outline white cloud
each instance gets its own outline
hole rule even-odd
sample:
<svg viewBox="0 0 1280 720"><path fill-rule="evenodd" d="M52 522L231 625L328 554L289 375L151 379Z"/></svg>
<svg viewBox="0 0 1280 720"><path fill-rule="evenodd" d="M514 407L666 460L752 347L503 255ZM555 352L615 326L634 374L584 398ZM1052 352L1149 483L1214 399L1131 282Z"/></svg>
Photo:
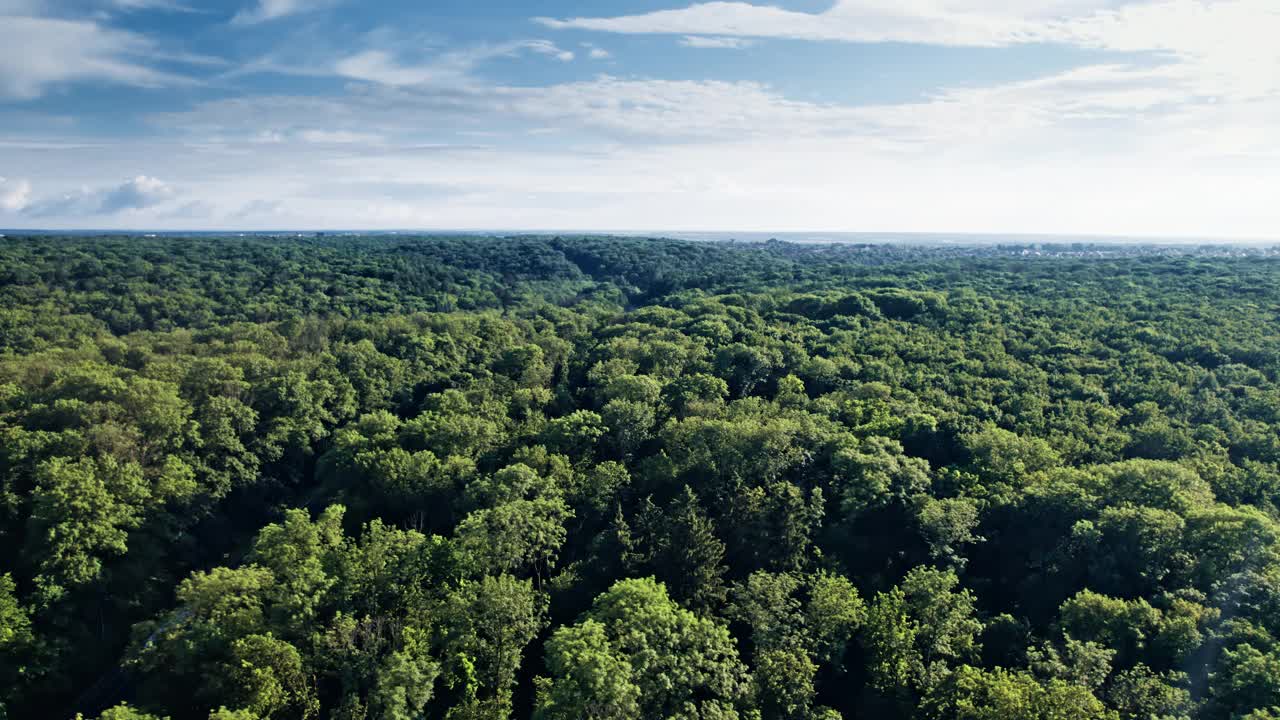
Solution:
<svg viewBox="0 0 1280 720"><path fill-rule="evenodd" d="M239 25L250 25L276 19L302 11L306 8L306 0L258 0L255 6L239 11L233 18L231 23Z"/></svg>
<svg viewBox="0 0 1280 720"><path fill-rule="evenodd" d="M415 63L403 63L387 51L377 49L364 51L337 61L333 68L339 76L393 86L436 85L461 85L469 82L472 71L484 62L503 57L515 57L527 52L548 56L562 62L572 61L576 56L573 52L564 50L548 40L529 40L495 45L485 45L442 53L425 62Z"/></svg>
<svg viewBox="0 0 1280 720"><path fill-rule="evenodd" d="M0 16L0 80L0 98L24 100L40 97L50 85L81 81L105 82L144 87L158 87L189 83L189 79L148 67L145 60L159 51L149 41L138 35L102 26L94 22L27 16Z"/></svg>
<svg viewBox="0 0 1280 720"><path fill-rule="evenodd" d="M679 9L616 17L536 18L537 22L554 29L573 29L632 34L670 34L686 36L765 37L848 42L902 42L978 46L999 46L1033 39L1043 32L1045 21L1069 12L1105 6L1105 0L1020 0L1016 4L1000 0L839 0L831 9L820 13L795 12L772 6L733 1L704 2Z"/></svg>
<svg viewBox="0 0 1280 720"><path fill-rule="evenodd" d="M343 98L289 97L232 98L201 103L187 111L157 115L152 119L158 126L187 128L209 136L232 140L242 138L261 143L284 143L318 137L298 134L297 118L324 119L326 132L341 132L350 137L374 135L394 145L396 138L451 129L471 132L487 129L476 124L494 118L567 131L597 131L621 141L647 140L656 142L729 141L745 137L797 134L826 136L855 132L866 123L860 109L793 101L761 83L743 82L648 80L602 75L590 80L547 86L494 86L473 82L465 76L423 72L423 67L396 67L365 75L382 83L360 89ZM319 128L302 128L313 133Z"/></svg>
<svg viewBox="0 0 1280 720"><path fill-rule="evenodd" d="M210 140L219 143L244 143L274 145L297 144L336 146L359 145L368 148L384 145L384 137L379 134L335 127L322 129L313 127L297 127L291 124L292 118L276 118L277 127L259 129L255 132L244 133L245 128L234 128L234 137L219 136ZM229 129L220 126L220 131Z"/></svg>
<svg viewBox="0 0 1280 720"><path fill-rule="evenodd" d="M534 40L522 44L522 48L538 54L546 55L554 58L562 62L567 62L572 61L575 57L575 53L560 48L550 41L544 40Z"/></svg>
<svg viewBox="0 0 1280 720"><path fill-rule="evenodd" d="M588 51L588 56L592 59L600 60L612 58L612 54L607 50L599 46L592 43L587 42L582 44L582 47Z"/></svg>
<svg viewBox="0 0 1280 720"><path fill-rule="evenodd" d="M750 46L754 43L750 39L735 37L690 35L682 37L679 43L687 47L707 49L742 49Z"/></svg>
<svg viewBox="0 0 1280 720"><path fill-rule="evenodd" d="M341 130L306 129L298 132L296 136L304 142L320 144L336 144L340 145L349 144L377 144L381 142L381 137L372 133L364 133Z"/></svg>
<svg viewBox="0 0 1280 720"><path fill-rule="evenodd" d="M982 89L943 90L925 111L985 108L1050 122L1125 115L1135 119L1146 113L1176 111L1204 114L1202 106L1265 101L1280 96L1280 5L1272 0L1022 0L1016 4L1001 0L843 0L822 13L806 13L744 2L714 2L632 16L539 20L546 26L620 33L680 34L683 43L706 47L727 45L757 38L783 38L863 43L896 42L968 46L1058 44L1106 52L1146 54L1141 63L1125 65L1104 59L1095 65L1030 82ZM922 106L913 103L904 110L915 114ZM1003 126L995 112L985 116Z"/></svg>
<svg viewBox="0 0 1280 720"><path fill-rule="evenodd" d="M232 18L232 25L252 25L275 20L289 16L319 10L334 5L339 0L257 0L256 4L240 11Z"/></svg>
<svg viewBox="0 0 1280 720"><path fill-rule="evenodd" d="M412 66L399 64L391 54L380 50L368 50L340 60L335 64L335 70L340 76L390 85L413 85L431 83L439 84L456 82L466 77L472 65L470 62L456 62L447 58L431 64Z"/></svg>
<svg viewBox="0 0 1280 720"><path fill-rule="evenodd" d="M169 12L196 13L202 11L175 0L110 0L110 5L119 10L129 12L149 10L157 10Z"/></svg>
<svg viewBox="0 0 1280 720"><path fill-rule="evenodd" d="M847 130L855 117L849 108L825 106L787 100L764 85L751 82L683 81L627 79L604 75L592 80L537 88L496 88L480 101L491 106L492 111L525 117L540 123L554 121L633 136L671 140L707 139L735 139L785 132L823 133L829 130Z"/></svg>
<svg viewBox="0 0 1280 720"><path fill-rule="evenodd" d="M10 180L0 176L0 210L7 212L15 212L20 211L28 205L32 188L28 181L18 179Z"/></svg>
<svg viewBox="0 0 1280 720"><path fill-rule="evenodd" d="M793 138L855 138L865 146L893 152L956 152L970 143L991 141L991 152L1035 135L1051 149L1086 134L1092 148L1108 142L1132 143L1143 139L1155 125L1214 128L1213 123L1233 106L1229 103L1213 103L1199 95L1199 85L1176 65L1141 67L1113 64L1087 66L1038 79L992 86L943 90L918 102L859 106L794 101L768 85L751 82L652 80L601 75L593 79L541 87L490 86L475 82L461 68L439 73L440 63L433 66L388 66L357 74L350 66L347 73L382 83L342 98L240 98L203 103L188 112L167 114L156 119L165 126L186 127L222 137L275 141L345 142L395 146L397 136L449 129L476 131L475 118L503 118L586 138L595 133L623 143L729 143L746 139ZM296 128L293 123L300 117L325 119L325 128ZM1246 132L1257 138L1280 136L1260 123ZM1234 126L1251 114L1237 107Z"/></svg>
<svg viewBox="0 0 1280 720"><path fill-rule="evenodd" d="M146 176L138 176L119 185L99 188L83 188L54 197L43 199L25 206L23 210L24 214L34 217L85 217L113 215L124 212L145 210L168 202L176 197L176 191L165 182Z"/></svg>
<svg viewBox="0 0 1280 720"><path fill-rule="evenodd" d="M1188 81L1198 83L1200 94L1239 98L1256 98L1280 93L1280 22L1280 5L1270 0L1156 0L1098 13L1054 26L1057 36L1064 42L1106 50L1163 52L1171 56Z"/></svg>
<svg viewBox="0 0 1280 720"><path fill-rule="evenodd" d="M808 13L737 1L700 3L677 9L617 17L537 18L545 27L636 34L669 34L692 38L780 38L861 43L896 42L956 46L994 47L1038 43L1065 44L1110 51L1163 52L1203 80L1236 95L1280 92L1280 4L1271 0L1018 0L839 0L829 11Z"/></svg>
<svg viewBox="0 0 1280 720"><path fill-rule="evenodd" d="M163 203L173 198L176 194L173 188L164 182L155 178L146 176L138 176L119 186L102 192L100 212L108 214L129 210L139 210Z"/></svg>

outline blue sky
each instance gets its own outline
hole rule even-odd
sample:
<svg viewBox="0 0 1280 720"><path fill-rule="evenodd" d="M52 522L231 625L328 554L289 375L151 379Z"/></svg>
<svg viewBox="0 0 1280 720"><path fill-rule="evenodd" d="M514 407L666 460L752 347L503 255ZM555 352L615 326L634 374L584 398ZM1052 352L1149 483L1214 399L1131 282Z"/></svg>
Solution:
<svg viewBox="0 0 1280 720"><path fill-rule="evenodd" d="M1273 0L804 0L690 2L686 0L449 0L362 2L351 0L0 0L0 193L0 227L200 229L400 228L976 232L1280 238L1280 4Z"/></svg>

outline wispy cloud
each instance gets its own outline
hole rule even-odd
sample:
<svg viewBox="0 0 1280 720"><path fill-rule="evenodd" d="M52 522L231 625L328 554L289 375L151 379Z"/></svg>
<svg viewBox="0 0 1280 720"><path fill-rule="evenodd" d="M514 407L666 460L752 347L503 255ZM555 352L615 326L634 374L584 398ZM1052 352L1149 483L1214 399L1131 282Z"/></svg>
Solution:
<svg viewBox="0 0 1280 720"><path fill-rule="evenodd" d="M534 40L523 43L521 48L535 53L552 57L562 62L569 62L575 59L575 53L561 48L551 41L545 40Z"/></svg>
<svg viewBox="0 0 1280 720"><path fill-rule="evenodd" d="M631 34L666 34L692 38L778 38L859 43L893 42L938 45L988 47L1043 43L1067 44L1106 50L1163 51L1247 71L1245 60L1253 60L1259 65L1252 73L1276 75L1280 50L1273 39L1280 33L1280 6L1272 0L1145 0L1125 2L1110 0L947 0L838 0L828 11L814 13L792 11L773 6L737 1L703 2L680 8L633 15L534 19L545 27Z"/></svg>
<svg viewBox="0 0 1280 720"><path fill-rule="evenodd" d="M526 52L548 56L562 62L572 61L576 55L572 52L561 48L551 41L538 39L493 45L485 45L445 52L421 62L402 62L389 52L377 49L368 50L339 60L334 64L334 71L341 76L393 86L433 85L460 85L468 81L472 73L480 64L497 58L514 57Z"/></svg>
<svg viewBox="0 0 1280 720"><path fill-rule="evenodd" d="M340 0L257 0L255 4L238 12L232 19L232 24L241 26L258 24L304 13L317 11L335 5Z"/></svg>
<svg viewBox="0 0 1280 720"><path fill-rule="evenodd" d="M1215 95L1227 99L1245 100L1280 95L1280 5L1273 0L1149 0L1119 3L1112 0L1024 0L1014 3L992 0L839 0L831 9L816 14L745 2L708 2L677 9L614 17L537 18L544 27L633 34L666 34L679 36L683 44L699 47L732 47L756 37L859 43L891 42L948 46L993 47L1040 44L1066 45L1100 51L1149 54L1150 64L1164 67L1152 76L1157 80L1154 92L1168 85L1169 75L1177 75L1190 97Z"/></svg>
<svg viewBox="0 0 1280 720"><path fill-rule="evenodd" d="M682 37L679 43L687 47L709 49L742 49L753 45L753 40L737 37L709 36L694 35Z"/></svg>
<svg viewBox="0 0 1280 720"><path fill-rule="evenodd" d="M855 138L867 145L892 150L955 151L947 146L988 139L1015 141L1018 133L1080 130L1129 141L1163 118L1198 116L1202 122L1230 107L1203 97L1195 76L1178 66L1091 65L1031 80L985 86L943 89L922 100L898 104L850 105L795 100L769 85L750 81L664 80L601 75L587 80L543 86L509 86L478 83L468 74L472 64L458 60L421 65L397 65L384 55L365 54L344 60L338 72L377 84L372 88L340 98L274 96L209 101L186 112L161 114L154 119L164 127L183 127L220 135L283 142L352 141L371 145L446 124L449 118L500 118L568 132L592 131L620 142L723 143L772 138ZM324 118L325 128L297 127L298 118Z"/></svg>
<svg viewBox="0 0 1280 720"><path fill-rule="evenodd" d="M83 188L77 191L23 205L23 213L33 217L87 217L116 214L121 212L141 210L164 204L174 199L177 194L173 187L158 179L146 176L138 176L119 185L99 188Z"/></svg>
<svg viewBox="0 0 1280 720"><path fill-rule="evenodd" d="M853 42L903 42L979 46L994 46L1023 41L1035 35L1043 19L1068 8L1077 8L1089 0L1021 0L1017 4L992 0L917 0L911 3L892 0L839 0L831 9L820 13L797 12L773 6L733 1L705 2L683 8L632 15L606 17L534 18L537 22L554 29L572 29L633 34L668 34L684 36L764 37ZM1101 7L1102 0L1092 3Z"/></svg>
<svg viewBox="0 0 1280 720"><path fill-rule="evenodd" d="M353 144L374 145L382 143L382 139L378 134L336 130L307 129L296 132L296 137L304 142L320 144L335 144L342 145Z"/></svg>
<svg viewBox="0 0 1280 720"><path fill-rule="evenodd" d="M95 22L28 16L0 16L0 81L0 98L25 100L40 97L49 86L70 82L91 81L146 87L160 87L191 83L191 79L149 66L151 55L161 52L149 40L136 34L107 27Z"/></svg>
<svg viewBox="0 0 1280 720"><path fill-rule="evenodd" d="M465 78L475 63L471 60L456 56L442 58L430 63L414 65L402 64L390 53L380 50L368 50L339 60L334 64L334 70L341 76L388 85L406 85L455 83Z"/></svg>
<svg viewBox="0 0 1280 720"><path fill-rule="evenodd" d="M202 13L206 11L200 9L175 0L110 0L109 5L118 10L129 12L152 10L187 13Z"/></svg>

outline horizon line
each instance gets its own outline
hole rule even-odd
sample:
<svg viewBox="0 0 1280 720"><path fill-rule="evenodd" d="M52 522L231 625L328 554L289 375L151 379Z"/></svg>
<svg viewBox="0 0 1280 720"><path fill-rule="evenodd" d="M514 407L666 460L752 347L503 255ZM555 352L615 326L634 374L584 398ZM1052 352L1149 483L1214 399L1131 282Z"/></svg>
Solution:
<svg viewBox="0 0 1280 720"><path fill-rule="evenodd" d="M391 228L379 229L323 228L198 229L182 228L60 228L0 228L0 236L25 233L44 235L101 235L114 234L134 236L159 235L309 235L325 234L346 235L394 235L439 236L454 234L498 237L567 235L572 236L604 236L686 240L702 236L718 240L729 240L739 236L750 236L752 241L785 240L785 236L839 236L850 238L920 239L935 238L1008 240L1058 240L1117 242L1229 244L1255 244L1280 243L1280 237L1136 234L1023 232L816 230L729 230L522 228Z"/></svg>

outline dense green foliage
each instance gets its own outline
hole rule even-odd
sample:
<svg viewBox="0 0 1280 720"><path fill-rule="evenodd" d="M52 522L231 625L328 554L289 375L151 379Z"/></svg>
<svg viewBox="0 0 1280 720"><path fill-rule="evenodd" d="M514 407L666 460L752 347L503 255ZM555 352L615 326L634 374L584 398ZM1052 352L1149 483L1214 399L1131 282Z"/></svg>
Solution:
<svg viewBox="0 0 1280 720"><path fill-rule="evenodd" d="M1037 257L1018 251L712 244L600 238L43 238L0 239L0 547L0 716L243 720L541 718L1052 720L1263 720L1280 714L1280 262L1261 256L1145 252Z"/></svg>

